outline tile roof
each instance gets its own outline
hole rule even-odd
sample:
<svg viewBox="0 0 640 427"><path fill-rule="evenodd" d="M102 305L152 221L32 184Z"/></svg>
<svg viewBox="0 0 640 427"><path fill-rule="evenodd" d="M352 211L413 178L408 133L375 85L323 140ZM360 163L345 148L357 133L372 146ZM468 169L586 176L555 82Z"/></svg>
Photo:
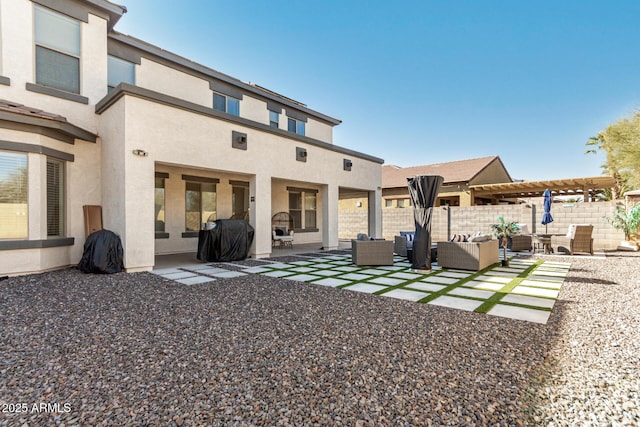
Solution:
<svg viewBox="0 0 640 427"><path fill-rule="evenodd" d="M408 167L403 168L393 165L382 165L382 188L389 188L406 187L407 183L406 178L418 175L439 175L444 177L444 183L463 182L469 182L479 173L495 160L501 161L498 156L490 156L480 158L433 164Z"/></svg>
<svg viewBox="0 0 640 427"><path fill-rule="evenodd" d="M36 108L28 107L18 103L0 99L0 111L4 111L38 118L52 120L65 123L68 121L65 117L55 114L46 112L42 110Z"/></svg>

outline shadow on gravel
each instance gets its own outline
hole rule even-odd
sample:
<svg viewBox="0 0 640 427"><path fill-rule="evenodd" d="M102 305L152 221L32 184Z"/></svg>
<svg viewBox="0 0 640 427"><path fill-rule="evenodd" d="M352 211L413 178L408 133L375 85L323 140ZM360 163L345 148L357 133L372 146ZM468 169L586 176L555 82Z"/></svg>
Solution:
<svg viewBox="0 0 640 427"><path fill-rule="evenodd" d="M566 282L579 283L595 284L610 285L619 285L619 283L613 281L601 279L585 277L573 276L567 276L565 280Z"/></svg>

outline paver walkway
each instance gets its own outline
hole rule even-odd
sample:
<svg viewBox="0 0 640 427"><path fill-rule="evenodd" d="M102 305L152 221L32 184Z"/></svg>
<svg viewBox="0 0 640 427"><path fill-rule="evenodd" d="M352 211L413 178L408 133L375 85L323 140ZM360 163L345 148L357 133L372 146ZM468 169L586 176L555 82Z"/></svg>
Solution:
<svg viewBox="0 0 640 427"><path fill-rule="evenodd" d="M154 273L186 285L209 283L221 279L253 274L258 274L306 283L331 287L458 309L545 324L549 317L563 282L569 271L570 264L536 259L526 259L512 258L508 268L497 264L479 272L441 268L434 263L432 273L425 274L412 271L406 258L395 256L393 266L361 267L352 264L350 254L336 254L320 256L315 254L297 256L303 260L288 262L279 262L275 260L253 260L262 264L258 266L245 267L234 263L232 269L219 268L220 264L194 263L170 269L153 270Z"/></svg>

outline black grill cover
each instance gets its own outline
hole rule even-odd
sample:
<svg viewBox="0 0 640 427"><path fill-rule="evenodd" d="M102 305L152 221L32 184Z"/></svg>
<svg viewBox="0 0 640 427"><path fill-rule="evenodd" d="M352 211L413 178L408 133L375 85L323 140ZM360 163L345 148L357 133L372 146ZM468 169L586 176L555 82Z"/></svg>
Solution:
<svg viewBox="0 0 640 427"><path fill-rule="evenodd" d="M246 259L249 253L249 250L254 237L254 228L246 221L242 219L224 219L215 221L215 226L210 230L201 230L199 233L197 259L203 261L234 261Z"/></svg>
<svg viewBox="0 0 640 427"><path fill-rule="evenodd" d="M107 230L99 230L89 235L84 245L84 252L78 267L82 271L86 273L95 273L110 274L124 271L123 254L123 249L120 237L111 231Z"/></svg>

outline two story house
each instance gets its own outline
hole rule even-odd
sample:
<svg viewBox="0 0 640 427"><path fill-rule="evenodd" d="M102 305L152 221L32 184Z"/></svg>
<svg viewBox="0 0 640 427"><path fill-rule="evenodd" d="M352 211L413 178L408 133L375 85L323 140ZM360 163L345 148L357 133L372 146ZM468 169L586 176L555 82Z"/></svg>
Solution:
<svg viewBox="0 0 640 427"><path fill-rule="evenodd" d="M85 237L83 205L101 205L104 227L121 235L127 271L152 270L155 255L195 251L202 222L227 218L246 218L256 230L251 256L264 257L271 255L272 215L287 211L293 219L297 243L321 243L327 250L338 246L338 202L341 192L359 191L369 195L369 234L381 236L381 159L333 144L333 128L341 121L265 88L242 81L113 29L127 9L106 0L0 0L0 276L36 272L75 264L81 259Z"/></svg>

